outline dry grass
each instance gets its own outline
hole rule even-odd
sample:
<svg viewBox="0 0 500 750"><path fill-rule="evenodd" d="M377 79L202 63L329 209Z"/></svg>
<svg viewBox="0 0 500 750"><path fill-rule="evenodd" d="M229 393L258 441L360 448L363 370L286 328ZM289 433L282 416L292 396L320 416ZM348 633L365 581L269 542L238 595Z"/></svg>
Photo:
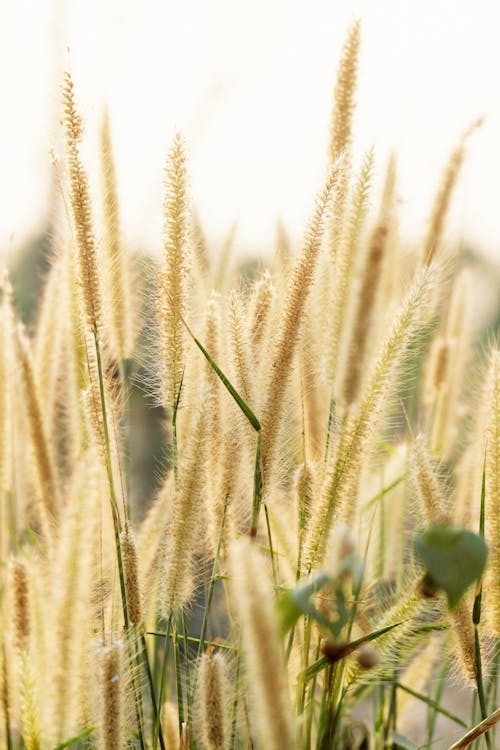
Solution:
<svg viewBox="0 0 500 750"><path fill-rule="evenodd" d="M417 742L428 748L441 736L445 747L495 711L497 698L500 591L499 546L500 486L499 351L493 337L472 380L474 279L462 257L451 258L443 228L471 128L453 152L438 191L423 245L410 252L401 249L397 233L397 167L391 157L378 209L370 212L375 151L367 153L357 173L352 167L352 133L360 32L357 21L348 33L336 82L327 169L302 246L295 254L281 226L275 259L253 280L231 271L228 242L221 259L213 258L189 201L188 170L182 137L177 134L168 153L165 180L163 256L150 264L153 292L140 283L122 238L109 123L104 121L101 141L103 226L95 221L87 175L78 150L83 133L70 76L65 81L66 178L61 180L67 222L60 224L35 328L26 332L19 323L7 274L2 277L0 312L0 601L1 635L0 746L9 750L51 750L68 747L234 750L241 747L268 750L411 747L407 718L417 706L425 712ZM481 602L470 589L450 613L445 599L414 557L414 533L434 522L449 531L464 524L485 534L490 550ZM163 408L161 486L148 506L136 491L134 413L145 381L150 399ZM455 715L446 705L459 679L473 709ZM492 748L494 716L471 734Z"/></svg>

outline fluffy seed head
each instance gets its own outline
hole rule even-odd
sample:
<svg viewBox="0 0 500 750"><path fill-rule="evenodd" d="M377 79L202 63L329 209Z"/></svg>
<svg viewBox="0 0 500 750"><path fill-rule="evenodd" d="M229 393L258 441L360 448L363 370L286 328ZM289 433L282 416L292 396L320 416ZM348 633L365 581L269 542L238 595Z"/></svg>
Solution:
<svg viewBox="0 0 500 750"><path fill-rule="evenodd" d="M187 307L187 290L190 265L187 243L188 235L186 159L183 140L180 134L175 134L168 157L165 172L164 225L164 266L160 276L160 295L158 303L158 319L160 327L161 388L164 405L174 408L179 394L185 363L185 332L180 316L185 315Z"/></svg>
<svg viewBox="0 0 500 750"><path fill-rule="evenodd" d="M99 680L101 717L100 728L100 750L121 750L125 747L124 727L123 684L124 678L122 664L122 644L116 641L109 646L103 648L100 657L100 669Z"/></svg>
<svg viewBox="0 0 500 750"><path fill-rule="evenodd" d="M139 582L139 572L136 546L133 533L127 523L126 528L121 532L120 539L124 568L128 611L131 624L137 626L142 622L142 613L141 592Z"/></svg>
<svg viewBox="0 0 500 750"><path fill-rule="evenodd" d="M66 148L69 176L70 198L79 263L80 277L87 323L96 335L100 324L102 305L91 206L87 175L80 159L78 144L82 136L82 123L75 106L73 84L70 74L66 72L63 92L64 114L64 120L66 135Z"/></svg>
<svg viewBox="0 0 500 750"><path fill-rule="evenodd" d="M12 566L12 584L14 637L16 646L21 653L27 649L29 641L31 620L30 616L28 580L26 564L20 559L16 559Z"/></svg>
<svg viewBox="0 0 500 750"><path fill-rule="evenodd" d="M249 677L249 684L255 707L254 717L258 725L258 737L261 744L269 750L280 750L285 747L292 750L296 745L289 703L287 678L280 645L276 620L273 608L273 597L267 569L261 556L251 543L246 540L232 544L230 551L230 568L232 579L232 592L242 632L242 640L246 661L246 667Z"/></svg>
<svg viewBox="0 0 500 750"><path fill-rule="evenodd" d="M500 350L494 348L490 354L487 380L486 397L486 411L487 415L486 436L486 487L485 510L485 531L486 539L489 545L489 557L483 592L486 623L489 629L497 638L500 634Z"/></svg>
<svg viewBox="0 0 500 750"><path fill-rule="evenodd" d="M220 654L215 654L208 652L202 656L199 675L199 702L198 707L200 730L203 746L207 750L228 750L231 738L230 714L228 710L228 703L231 696L226 659Z"/></svg>
<svg viewBox="0 0 500 750"><path fill-rule="evenodd" d="M355 20L348 32L343 48L338 70L334 94L334 106L330 134L329 158L332 163L351 148L352 136L352 122L355 105L354 97L356 88L361 30L361 24L359 20Z"/></svg>

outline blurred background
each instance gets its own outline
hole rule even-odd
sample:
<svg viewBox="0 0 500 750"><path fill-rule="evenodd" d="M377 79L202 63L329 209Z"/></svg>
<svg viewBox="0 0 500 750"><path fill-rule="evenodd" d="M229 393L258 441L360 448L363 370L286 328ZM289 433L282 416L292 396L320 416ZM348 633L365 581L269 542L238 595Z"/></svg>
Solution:
<svg viewBox="0 0 500 750"><path fill-rule="evenodd" d="M310 0L304 3L293 0L181 0L21 0L2 4L0 30L0 91L2 114L0 121L0 253L14 255L44 234L53 200L54 184L49 149L61 153L60 94L63 70L71 69L86 130L84 156L98 188L97 136L104 108L109 107L119 181L124 236L130 248L155 252L161 247L161 204L162 170L172 132L182 129L188 142L192 196L205 231L215 249L222 245L232 224L237 221L235 248L243 256L269 255L274 247L276 220L281 219L292 237L299 240L323 173L335 70L346 29L355 15L363 19L361 65L355 126L357 157L374 143L379 180L392 147L398 152L401 235L411 244L423 237L433 195L449 153L463 130L478 116L485 116L484 126L473 136L448 223L449 241L469 247L498 269L500 259L499 180L500 170L500 125L498 3L494 0L425 0L419 3L407 0Z"/></svg>

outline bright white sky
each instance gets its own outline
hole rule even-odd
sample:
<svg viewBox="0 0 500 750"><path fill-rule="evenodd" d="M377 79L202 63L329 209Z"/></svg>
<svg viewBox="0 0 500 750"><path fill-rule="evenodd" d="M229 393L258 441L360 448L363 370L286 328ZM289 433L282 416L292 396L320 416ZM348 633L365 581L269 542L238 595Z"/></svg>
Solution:
<svg viewBox="0 0 500 750"><path fill-rule="evenodd" d="M480 114L487 120L470 141L468 157L449 221L449 237L457 242L463 239L500 262L500 91L498 81L500 66L500 3L495 0L302 0L34 0L18 0L0 5L0 248L18 248L43 225L49 201L50 145L60 149L58 120L61 71L70 64L88 136L85 152L97 188L96 137L103 108L108 102L113 128L125 235L130 244L154 249L161 245L161 182L165 156L173 131L182 129L189 145L192 194L206 231L218 247L232 223L238 219L237 248L253 253L271 251L277 217L281 217L293 235L300 238L323 174L335 70L345 32L355 14L364 20L356 132L358 155L374 143L379 177L392 146L399 156L402 233L413 242L423 235L434 191L449 153L463 129Z"/></svg>

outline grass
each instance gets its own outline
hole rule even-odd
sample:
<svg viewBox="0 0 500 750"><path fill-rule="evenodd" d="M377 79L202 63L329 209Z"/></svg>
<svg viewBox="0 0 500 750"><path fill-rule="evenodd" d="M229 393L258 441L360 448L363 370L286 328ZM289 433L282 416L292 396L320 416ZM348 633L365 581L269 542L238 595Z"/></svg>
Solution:
<svg viewBox="0 0 500 750"><path fill-rule="evenodd" d="M99 749L224 750L312 750L377 748L494 747L497 708L500 614L500 353L494 331L473 374L474 342L485 334L474 330L474 269L444 241L446 215L474 125L465 131L443 172L421 246L403 251L397 229L397 167L391 157L381 197L374 196L371 181L376 155L371 149L356 170L352 150L360 24L350 28L340 59L325 172L301 246L293 250L280 225L277 256L250 278L230 262L229 243L219 260L211 255L190 204L187 161L182 136L175 135L165 169L163 254L160 259L141 262L148 272L137 275L120 233L120 215L108 115L102 124L102 217L98 220L79 146L84 135L70 75L66 75L63 98L66 158L56 162L62 212L33 326L25 330L6 271L1 280L0 386L0 746L13 750ZM137 455L148 428L148 401L163 415L157 491L152 499L143 494ZM411 720L417 710L423 718L419 727Z"/></svg>

